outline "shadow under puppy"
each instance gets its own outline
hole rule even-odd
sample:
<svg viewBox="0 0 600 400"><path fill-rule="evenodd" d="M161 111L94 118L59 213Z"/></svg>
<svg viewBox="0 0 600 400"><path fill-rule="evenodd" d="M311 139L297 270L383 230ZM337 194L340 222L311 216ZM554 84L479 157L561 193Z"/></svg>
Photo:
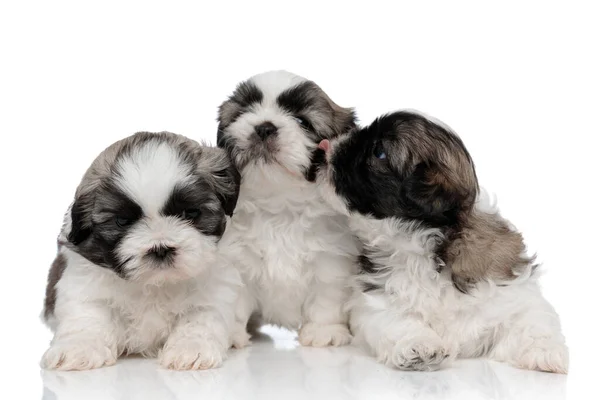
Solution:
<svg viewBox="0 0 600 400"><path fill-rule="evenodd" d="M355 338L385 364L405 370L430 370L455 357L474 357L485 356L523 368L562 373L568 370L568 352L557 315L551 305L542 297L537 280L538 273L532 259L527 257L522 237L480 193L472 159L458 136L442 124L413 112L396 112L379 118L368 127L356 129L334 141L323 140L318 146L326 152L327 164L320 169L318 179L323 195L333 207L350 215L350 226L363 243L363 253L359 258L360 270L354 281L354 294L348 306L351 310L350 325Z"/></svg>
<svg viewBox="0 0 600 400"><path fill-rule="evenodd" d="M219 366L230 345L230 336L234 319L234 306L240 282L238 271L217 265L217 246L235 206L239 188L239 176L222 149L201 146L196 142L176 134L143 132L114 143L99 155L85 174L76 192L74 201L66 214L58 242L58 253L49 274L43 318L54 332L54 337L40 364L48 369L83 370L114 364L121 354L136 354L151 357L159 355L162 366L175 369L203 369Z"/></svg>
<svg viewBox="0 0 600 400"><path fill-rule="evenodd" d="M218 145L227 151L241 175L241 186L238 204L230 226L219 245L224 257L240 270L245 286L236 310L237 330L234 346L242 347L248 344L247 324L251 317L294 330L299 329L300 344L311 346L343 345L349 343L348 316L343 307L350 295L346 282L356 269L354 260L358 253L357 243L347 227L347 218L322 202L315 182L315 154L320 140L335 137L355 126L353 111L336 105L320 87L313 82L285 71L274 71L257 75L238 85L233 94L219 108Z"/></svg>

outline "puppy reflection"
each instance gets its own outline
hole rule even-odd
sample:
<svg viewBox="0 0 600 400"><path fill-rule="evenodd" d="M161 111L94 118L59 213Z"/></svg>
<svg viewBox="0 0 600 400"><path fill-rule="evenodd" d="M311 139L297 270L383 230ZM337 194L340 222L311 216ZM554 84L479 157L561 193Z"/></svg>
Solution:
<svg viewBox="0 0 600 400"><path fill-rule="evenodd" d="M257 339L254 346L234 352L222 368L204 371L181 372L155 368L154 364L146 360L125 359L112 367L74 374L60 371L44 371L42 375L45 389L44 400L89 398L91 393L101 393L101 399L146 398L175 399L243 399L251 392L255 398L275 398L298 399L314 398L341 399L417 398L422 399L460 398L495 399L531 398L535 395L546 400L564 399L566 376L516 370L505 365L481 360L468 360L457 362L456 367L431 373L417 373L398 371L381 367L357 348L351 347L319 349L301 347L291 351L273 351L271 343ZM140 385L142 379L146 384Z"/></svg>
<svg viewBox="0 0 600 400"><path fill-rule="evenodd" d="M182 136L169 133L139 133L113 144L100 154L85 174L76 192L74 202L67 213L58 241L58 254L50 270L43 318L56 333L50 347L43 356L42 366L50 369L73 370L89 369L114 364L118 356L125 353L138 353L151 358L159 354L162 366L177 369L203 369L219 366L230 344L229 339L233 318L233 306L239 281L237 273L226 267L216 268L217 246L235 206L238 192L239 176L222 150L203 146Z"/></svg>
<svg viewBox="0 0 600 400"><path fill-rule="evenodd" d="M384 399L388 398L425 399L492 399L496 400L522 398L520 399L542 398L546 400L564 400L566 395L566 377L561 375L519 370L510 367L504 364L490 362L486 360L459 360L454 367L432 372L413 372L393 370L368 363L365 356L355 356L349 365L346 390L356 399Z"/></svg>
<svg viewBox="0 0 600 400"><path fill-rule="evenodd" d="M487 356L522 368L567 373L568 355L558 317L552 307L541 295L536 266L528 256L521 235L481 196L472 160L461 140L448 128L416 113L398 112L379 118L367 128L355 130L335 141L321 141L320 146L327 154L328 163L319 176L325 198L337 209L350 215L350 226L363 242L364 248L351 302L351 327L356 339L385 364L404 370L433 370L452 358Z"/></svg>

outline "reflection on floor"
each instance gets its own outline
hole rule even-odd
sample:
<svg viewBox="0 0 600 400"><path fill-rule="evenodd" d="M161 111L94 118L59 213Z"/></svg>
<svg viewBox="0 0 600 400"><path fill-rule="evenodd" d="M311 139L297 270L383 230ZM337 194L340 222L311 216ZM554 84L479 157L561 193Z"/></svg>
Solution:
<svg viewBox="0 0 600 400"><path fill-rule="evenodd" d="M262 336L254 339L252 346L242 350L234 350L222 368L207 371L179 372L160 369L154 360L134 358L122 359L115 366L91 371L77 372L42 372L44 387L44 400L75 400L196 399L200 400L241 399L311 399L366 399L370 400L403 398L412 399L538 399L549 400L565 398L566 376L518 370L502 364L481 360L466 360L457 362L451 367L441 371L426 373L396 371L380 365L357 349L351 347L322 349L304 348L298 345L294 334L271 327L264 327Z"/></svg>

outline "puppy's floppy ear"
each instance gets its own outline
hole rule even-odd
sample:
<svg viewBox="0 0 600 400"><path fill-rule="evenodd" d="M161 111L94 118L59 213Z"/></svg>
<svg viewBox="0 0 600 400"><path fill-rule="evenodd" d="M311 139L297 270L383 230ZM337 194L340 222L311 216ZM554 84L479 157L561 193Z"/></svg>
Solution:
<svg viewBox="0 0 600 400"><path fill-rule="evenodd" d="M415 166L413 171L402 182L400 197L408 217L424 221L435 226L445 226L457 224L461 215L464 210L472 205L471 196L474 200L474 194L469 194L462 185L451 182L443 172L444 167L428 162L421 162Z"/></svg>
<svg viewBox="0 0 600 400"><path fill-rule="evenodd" d="M219 122L218 126L217 135L217 146L221 148L224 148L225 146L224 135L224 124L220 122Z"/></svg>
<svg viewBox="0 0 600 400"><path fill-rule="evenodd" d="M497 212L483 212L475 209L470 215L463 227L458 231L447 234L447 241L439 252L439 257L452 269L452 280L456 288L466 294L478 281L493 281L500 285L505 284L519 277L532 274L537 267L535 263L535 256L528 256L522 235L517 231Z"/></svg>
<svg viewBox="0 0 600 400"><path fill-rule="evenodd" d="M224 130L226 126L228 119L230 118L229 115L234 115L232 110L234 106L231 100L227 100L220 105L218 111L217 120L218 124L217 133L217 147L223 148L225 144L224 141Z"/></svg>
<svg viewBox="0 0 600 400"><path fill-rule="evenodd" d="M334 109L334 120L336 124L336 129L338 134L342 134L346 133L352 129L356 127L356 118L354 110L350 108L344 108L337 106Z"/></svg>
<svg viewBox="0 0 600 400"><path fill-rule="evenodd" d="M93 206L93 193L85 193L87 194L76 195L76 198L71 208L71 229L67 237L68 241L74 245L79 245L89 237L92 232L91 209Z"/></svg>
<svg viewBox="0 0 600 400"><path fill-rule="evenodd" d="M218 147L226 147L226 143L223 142L223 133L224 129L235 121L243 112L244 108L254 103L262 101L263 95L256 85L247 81L239 83L234 92L219 106L217 119L218 123L217 142Z"/></svg>
<svg viewBox="0 0 600 400"><path fill-rule="evenodd" d="M217 195L226 214L232 216L236 206L239 195L240 183L241 179L238 170L233 165L229 165L227 168L221 169L214 172L215 176L220 183L217 189Z"/></svg>
<svg viewBox="0 0 600 400"><path fill-rule="evenodd" d="M217 147L225 149L230 153L235 146L235 141L231 136L226 136L224 131L241 113L240 107L233 100L224 101L219 108L217 120L218 124L217 133Z"/></svg>
<svg viewBox="0 0 600 400"><path fill-rule="evenodd" d="M201 162L198 167L200 172L203 174L209 173L208 181L219 200L224 211L227 215L231 216L236 206L239 193L241 177L237 169L231 161L226 150L208 145L204 145L198 154L198 158Z"/></svg>
<svg viewBox="0 0 600 400"><path fill-rule="evenodd" d="M333 127L334 137L345 133L356 127L356 116L353 108L345 108L340 106L335 103L323 92L323 94L332 110L333 116L332 120L333 122Z"/></svg>
<svg viewBox="0 0 600 400"><path fill-rule="evenodd" d="M217 133L217 147L224 149L230 154L235 146L235 139L230 136L226 136L224 131L227 125L222 122L219 122Z"/></svg>

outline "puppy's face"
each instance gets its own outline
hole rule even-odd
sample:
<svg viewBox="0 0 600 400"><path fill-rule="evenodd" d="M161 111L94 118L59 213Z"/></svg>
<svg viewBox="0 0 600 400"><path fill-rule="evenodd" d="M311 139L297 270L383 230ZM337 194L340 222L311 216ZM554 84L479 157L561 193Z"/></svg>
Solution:
<svg viewBox="0 0 600 400"><path fill-rule="evenodd" d="M449 129L418 114L409 112L397 112L379 118L368 127L354 130L335 141L324 141L318 146L327 152L328 166L321 168L321 177L332 196L327 196L336 207L379 219L388 218L398 218L408 221L416 221L432 227L450 226L458 223L462 214L473 206L478 190L478 185L472 160L460 139Z"/></svg>
<svg viewBox="0 0 600 400"><path fill-rule="evenodd" d="M71 210L71 229L68 235L69 245L78 253L99 266L110 269L123 278L153 284L177 281L195 276L216 258L216 244L225 229L227 215L231 215L236 202L239 179L237 173L228 163L226 154L220 149L205 148L182 136L166 133L139 133L110 147L99 156L84 177Z"/></svg>
<svg viewBox="0 0 600 400"><path fill-rule="evenodd" d="M239 170L243 171L251 165L266 168L282 168L294 176L305 177L310 180L314 179L313 158L318 143L323 139L332 138L346 131L355 125L353 110L342 108L336 104L313 82L284 71L276 71L258 75L238 85L233 94L219 108L218 146L226 149Z"/></svg>

